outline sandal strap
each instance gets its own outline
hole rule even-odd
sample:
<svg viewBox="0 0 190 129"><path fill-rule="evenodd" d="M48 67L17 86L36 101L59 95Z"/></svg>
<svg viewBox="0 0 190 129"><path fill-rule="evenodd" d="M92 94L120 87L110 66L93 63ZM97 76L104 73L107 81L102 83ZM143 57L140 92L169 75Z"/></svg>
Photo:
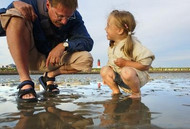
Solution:
<svg viewBox="0 0 190 129"><path fill-rule="evenodd" d="M22 90L20 89L18 93L18 97L21 98L23 98L21 97L27 94L32 93L36 98L36 93L34 89L35 88L31 88Z"/></svg>
<svg viewBox="0 0 190 129"><path fill-rule="evenodd" d="M54 84L49 84L51 85L47 85L47 87L49 90L50 91L54 90L55 89L59 89L57 88L58 86Z"/></svg>
<svg viewBox="0 0 190 129"><path fill-rule="evenodd" d="M55 77L49 77L47 76L48 72L46 72L44 78L45 78L45 82L50 81L55 81Z"/></svg>
<svg viewBox="0 0 190 129"><path fill-rule="evenodd" d="M33 82L30 80L26 80L22 82L22 83L18 85L17 89L19 89L18 96L21 100L22 96L23 96L30 93L34 95L36 99L37 96L36 93L34 89L34 82ZM22 87L26 85L30 85L33 87L30 88L21 90ZM29 99L28 98L28 100L29 100Z"/></svg>
<svg viewBox="0 0 190 129"><path fill-rule="evenodd" d="M21 89L23 86L27 85L27 84L32 86L33 90L34 88L34 82L33 82L30 80L26 80L24 81L20 84L18 85L17 89Z"/></svg>

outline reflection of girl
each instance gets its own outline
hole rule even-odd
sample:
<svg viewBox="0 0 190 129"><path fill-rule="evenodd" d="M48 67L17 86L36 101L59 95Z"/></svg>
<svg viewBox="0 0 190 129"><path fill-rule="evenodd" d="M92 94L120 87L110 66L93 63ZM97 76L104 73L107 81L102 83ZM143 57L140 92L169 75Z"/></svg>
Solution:
<svg viewBox="0 0 190 129"><path fill-rule="evenodd" d="M104 113L102 117L101 118L101 126L107 127L108 126L115 126L119 125L119 128L132 127L136 127L140 125L145 125L150 126L151 117L151 113L149 112L149 108L144 105L141 101L140 99L132 99L128 98L124 100L119 100L119 98L117 99L112 99L111 101L107 102L103 105L105 109L104 108ZM116 96L112 97L115 98Z"/></svg>
<svg viewBox="0 0 190 129"><path fill-rule="evenodd" d="M109 58L107 66L104 66L101 70L101 75L105 84L106 84L110 87L113 92L113 94L120 94L119 85L124 91L132 93L130 96L132 98L137 98L141 97L140 88L148 82L148 72L147 72L151 64L154 59L154 56L152 52L141 44L133 35L133 32L136 26L136 24L133 16L130 12L114 10L114 12L113 10L108 18L107 25L105 29L107 33L107 39L110 40L110 46L108 50L108 54Z"/></svg>

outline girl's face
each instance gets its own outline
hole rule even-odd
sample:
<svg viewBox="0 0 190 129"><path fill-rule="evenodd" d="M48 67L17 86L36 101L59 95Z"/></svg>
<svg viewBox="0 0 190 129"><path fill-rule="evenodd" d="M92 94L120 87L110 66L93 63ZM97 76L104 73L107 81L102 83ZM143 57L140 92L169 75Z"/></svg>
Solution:
<svg viewBox="0 0 190 129"><path fill-rule="evenodd" d="M105 30L107 34L107 39L110 40L117 42L119 39L120 41L120 31L121 29L116 26L115 23L115 18L112 16L110 16L107 21L107 25L105 29Z"/></svg>

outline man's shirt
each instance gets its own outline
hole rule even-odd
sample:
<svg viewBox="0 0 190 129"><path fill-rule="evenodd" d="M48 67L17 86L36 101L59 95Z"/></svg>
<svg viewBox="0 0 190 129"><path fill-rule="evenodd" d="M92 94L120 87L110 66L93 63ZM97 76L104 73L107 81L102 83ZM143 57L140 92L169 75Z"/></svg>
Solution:
<svg viewBox="0 0 190 129"><path fill-rule="evenodd" d="M36 47L38 51L48 56L48 54L51 50L53 48L58 44L62 42L66 41L69 43L69 47L67 49L68 52L81 51L91 51L93 46L93 41L88 32L85 26L81 16L79 12L76 10L73 15L74 15L76 19L68 20L67 24L59 28L53 25L48 16L42 17L42 15L38 7L37 0L20 0L22 1L29 4L33 7L35 12L38 17L37 18L33 23L33 34L35 42ZM13 3L11 3L6 9L4 8L0 9L0 13L4 13L7 9L14 8ZM46 0L40 0L45 2L39 6L41 7L42 6L44 12L47 12L46 4Z"/></svg>

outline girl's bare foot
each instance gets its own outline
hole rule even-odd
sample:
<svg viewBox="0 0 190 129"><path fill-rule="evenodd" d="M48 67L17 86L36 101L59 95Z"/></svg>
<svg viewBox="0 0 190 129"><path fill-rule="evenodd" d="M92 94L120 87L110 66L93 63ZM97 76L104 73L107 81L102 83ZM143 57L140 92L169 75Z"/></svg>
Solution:
<svg viewBox="0 0 190 129"><path fill-rule="evenodd" d="M121 92L115 93L114 92L110 95L115 96L123 94Z"/></svg>
<svg viewBox="0 0 190 129"><path fill-rule="evenodd" d="M114 86L112 89L111 87L112 92L112 96L115 95L121 94L121 93L118 87L115 88Z"/></svg>
<svg viewBox="0 0 190 129"><path fill-rule="evenodd" d="M141 98L141 93L139 92L140 93L136 93L132 92L132 93L129 97L129 98L136 99Z"/></svg>

